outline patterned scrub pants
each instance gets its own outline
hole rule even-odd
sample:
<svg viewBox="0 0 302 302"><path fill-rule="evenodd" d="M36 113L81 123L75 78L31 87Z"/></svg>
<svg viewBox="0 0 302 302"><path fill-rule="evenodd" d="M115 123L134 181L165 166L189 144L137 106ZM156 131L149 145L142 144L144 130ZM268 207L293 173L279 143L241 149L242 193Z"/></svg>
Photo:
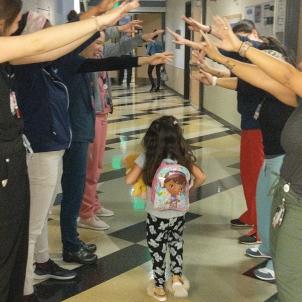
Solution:
<svg viewBox="0 0 302 302"><path fill-rule="evenodd" d="M185 220L185 216L178 217L167 219L162 219L148 214L146 226L147 234L147 242L152 259L153 269L153 273L155 281L155 285L158 287L163 287L165 283L165 275L166 265L165 258L167 251L169 251L171 263L171 271L173 275L182 275L183 253L183 233Z"/></svg>

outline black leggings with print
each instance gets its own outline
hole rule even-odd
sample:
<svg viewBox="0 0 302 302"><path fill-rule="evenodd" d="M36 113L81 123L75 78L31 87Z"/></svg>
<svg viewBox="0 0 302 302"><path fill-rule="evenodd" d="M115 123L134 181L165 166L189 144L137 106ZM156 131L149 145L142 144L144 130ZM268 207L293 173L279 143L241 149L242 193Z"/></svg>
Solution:
<svg viewBox="0 0 302 302"><path fill-rule="evenodd" d="M171 273L174 275L182 275L183 255L183 233L185 220L185 216L178 217L167 219L162 219L148 214L146 226L147 234L147 242L152 259L153 269L153 273L155 281L155 285L158 287L163 287L165 283L165 278L166 264L165 259L167 251L169 251L171 263Z"/></svg>

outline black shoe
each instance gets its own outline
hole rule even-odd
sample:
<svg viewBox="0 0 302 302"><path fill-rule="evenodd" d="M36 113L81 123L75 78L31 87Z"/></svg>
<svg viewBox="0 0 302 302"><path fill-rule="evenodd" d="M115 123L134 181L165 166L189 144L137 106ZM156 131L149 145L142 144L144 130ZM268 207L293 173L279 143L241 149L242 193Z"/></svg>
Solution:
<svg viewBox="0 0 302 302"><path fill-rule="evenodd" d="M150 90L150 92L153 92L155 90L155 86L153 84Z"/></svg>
<svg viewBox="0 0 302 302"><path fill-rule="evenodd" d="M153 91L158 92L160 91L160 87L158 87Z"/></svg>
<svg viewBox="0 0 302 302"><path fill-rule="evenodd" d="M81 247L79 251L75 252L73 252L63 251L63 260L66 262L72 262L82 264L92 264L96 262L97 261L97 257L95 254L91 253L82 247Z"/></svg>
<svg viewBox="0 0 302 302"><path fill-rule="evenodd" d="M81 240L82 241L80 241L83 248L87 251L91 253L95 253L97 249L97 248L95 244L87 244Z"/></svg>
<svg viewBox="0 0 302 302"><path fill-rule="evenodd" d="M242 236L238 238L239 243L249 245L260 244L261 242L262 241L258 240L257 241L256 234L247 234Z"/></svg>
<svg viewBox="0 0 302 302"><path fill-rule="evenodd" d="M239 219L234 219L230 221L231 226L233 227L244 228L248 228L253 226L251 225L249 225L243 222L238 218Z"/></svg>
<svg viewBox="0 0 302 302"><path fill-rule="evenodd" d="M36 267L34 273L34 279L41 280L51 279L62 280L68 280L73 279L78 275L73 271L67 270L59 266L54 262L50 259L47 262L42 264L36 263Z"/></svg>

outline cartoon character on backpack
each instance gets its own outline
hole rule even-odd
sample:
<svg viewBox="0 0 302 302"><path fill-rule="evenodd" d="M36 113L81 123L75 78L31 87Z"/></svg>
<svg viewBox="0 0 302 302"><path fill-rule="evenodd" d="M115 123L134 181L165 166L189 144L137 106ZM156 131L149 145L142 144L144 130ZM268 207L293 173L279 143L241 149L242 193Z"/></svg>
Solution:
<svg viewBox="0 0 302 302"><path fill-rule="evenodd" d="M154 205L154 208L158 210L166 210L187 211L189 207L189 199L190 181L191 177L190 173L187 168L169 159L164 159L158 169L152 183L151 199Z"/></svg>
<svg viewBox="0 0 302 302"><path fill-rule="evenodd" d="M171 171L173 172L167 174L165 178L164 185L164 186L171 196L170 199L170 208L173 209L177 209L178 205L178 201L179 203L181 198L181 193L185 193L186 183L187 185L187 180L185 174L182 173L177 171L175 172Z"/></svg>

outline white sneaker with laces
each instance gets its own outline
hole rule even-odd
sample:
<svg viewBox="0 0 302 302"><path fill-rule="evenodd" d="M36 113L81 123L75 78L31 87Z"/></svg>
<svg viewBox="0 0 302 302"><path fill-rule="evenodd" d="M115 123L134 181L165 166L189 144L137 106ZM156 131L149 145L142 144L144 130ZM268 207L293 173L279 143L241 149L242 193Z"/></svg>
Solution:
<svg viewBox="0 0 302 302"><path fill-rule="evenodd" d="M262 267L264 268L261 268L254 270L254 274L258 279L266 281L273 281L277 278L275 278L275 274L274 270L272 270L266 267Z"/></svg>
<svg viewBox="0 0 302 302"><path fill-rule="evenodd" d="M246 249L246 255L250 257L257 258L264 258L271 259L271 256L267 255L263 253L259 250L259 247L254 247Z"/></svg>
<svg viewBox="0 0 302 302"><path fill-rule="evenodd" d="M93 217L86 219L84 219L80 218L77 224L79 226L77 227L89 229L96 230L100 231L109 229L110 227L110 226L96 216L93 216Z"/></svg>
<svg viewBox="0 0 302 302"><path fill-rule="evenodd" d="M103 207L101 207L96 214L99 217L109 217L114 216L114 212L110 210Z"/></svg>

